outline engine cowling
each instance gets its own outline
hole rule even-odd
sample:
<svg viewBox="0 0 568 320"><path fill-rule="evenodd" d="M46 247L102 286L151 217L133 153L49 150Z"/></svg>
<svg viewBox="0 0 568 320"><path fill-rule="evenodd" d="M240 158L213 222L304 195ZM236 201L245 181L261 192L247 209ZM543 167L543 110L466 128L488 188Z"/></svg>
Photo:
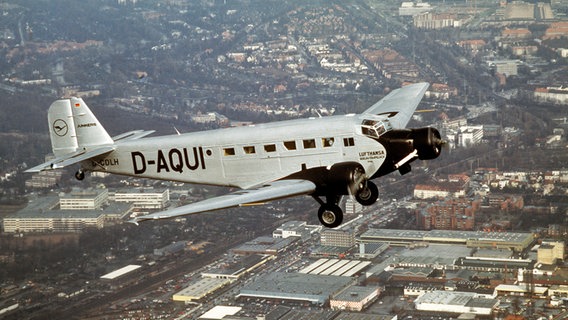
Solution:
<svg viewBox="0 0 568 320"><path fill-rule="evenodd" d="M418 158L422 160L429 160L437 158L440 154L443 143L440 133L437 129L429 127L424 128L393 130L388 132L381 137L381 143L383 143L396 161L400 158L404 157L416 149L418 152Z"/></svg>
<svg viewBox="0 0 568 320"><path fill-rule="evenodd" d="M354 193L358 189L365 179L365 171L361 164L354 162L345 162L332 165L329 169L327 176L327 184L331 189L335 189L335 193L340 194L349 194L350 192Z"/></svg>
<svg viewBox="0 0 568 320"><path fill-rule="evenodd" d="M424 127L426 128L412 129L413 143L415 148L418 152L418 158L421 160L429 160L437 158L440 155L443 143L441 136L438 130L434 128L428 127Z"/></svg>

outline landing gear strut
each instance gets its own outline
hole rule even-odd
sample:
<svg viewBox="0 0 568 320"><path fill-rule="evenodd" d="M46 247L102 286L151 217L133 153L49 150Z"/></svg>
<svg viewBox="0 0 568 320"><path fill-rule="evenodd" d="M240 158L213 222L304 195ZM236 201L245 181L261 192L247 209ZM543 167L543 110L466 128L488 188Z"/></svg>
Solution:
<svg viewBox="0 0 568 320"><path fill-rule="evenodd" d="M84 180L85 176L85 172L82 170L78 170L75 174L75 178L80 181L83 180Z"/></svg>
<svg viewBox="0 0 568 320"><path fill-rule="evenodd" d="M321 224L328 228L335 228L342 224L343 218L343 211L338 205L340 197L338 196L327 196L327 202L323 202L319 197L314 197L321 205L318 211L318 218Z"/></svg>

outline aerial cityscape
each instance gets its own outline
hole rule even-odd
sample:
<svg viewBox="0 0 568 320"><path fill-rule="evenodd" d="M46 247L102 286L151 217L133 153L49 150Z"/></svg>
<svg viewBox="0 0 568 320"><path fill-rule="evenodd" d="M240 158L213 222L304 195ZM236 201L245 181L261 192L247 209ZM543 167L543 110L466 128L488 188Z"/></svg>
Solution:
<svg viewBox="0 0 568 320"><path fill-rule="evenodd" d="M0 2L0 298L0 319L427 319L568 319L568 265L565 261L568 236L568 2L560 0L532 1L459 0L453 1L355 0L274 1L270 0L64 0L36 1L7 0ZM23 172L50 159L51 146L47 116L49 105L60 98L82 97L112 136L131 130L156 130L155 135L176 134L289 120L361 113L395 89L422 82L430 84L408 126L437 128L446 142L440 157L433 161L416 160L407 174L393 172L375 181L380 195L375 205L362 206L350 195L339 201L345 216L339 228L327 228L318 222L318 203L306 196L164 220L127 223L136 217L236 191L229 188L129 177L93 172L80 181L74 177L78 166L35 173Z"/></svg>

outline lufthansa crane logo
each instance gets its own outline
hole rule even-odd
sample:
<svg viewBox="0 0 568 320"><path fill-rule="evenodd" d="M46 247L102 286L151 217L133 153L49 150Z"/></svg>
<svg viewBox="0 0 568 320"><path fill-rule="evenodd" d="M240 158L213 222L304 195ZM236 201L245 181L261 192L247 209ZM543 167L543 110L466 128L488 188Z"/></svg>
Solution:
<svg viewBox="0 0 568 320"><path fill-rule="evenodd" d="M68 126L66 122L65 121L61 119L58 119L54 121L53 126L53 130L55 134L62 137L66 135L68 132Z"/></svg>

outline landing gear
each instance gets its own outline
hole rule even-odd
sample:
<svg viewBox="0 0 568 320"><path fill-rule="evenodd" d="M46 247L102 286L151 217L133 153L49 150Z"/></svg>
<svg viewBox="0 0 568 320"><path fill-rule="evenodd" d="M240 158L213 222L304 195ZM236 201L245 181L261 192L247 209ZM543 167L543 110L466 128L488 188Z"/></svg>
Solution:
<svg viewBox="0 0 568 320"><path fill-rule="evenodd" d="M75 178L80 181L84 180L85 176L85 172L82 170L78 170L75 174Z"/></svg>
<svg viewBox="0 0 568 320"><path fill-rule="evenodd" d="M364 206L368 206L374 204L378 198L379 193L377 187L374 183L370 181L366 181L366 186L358 190L355 195L355 198L357 202Z"/></svg>
<svg viewBox="0 0 568 320"><path fill-rule="evenodd" d="M325 202L317 196L312 196L320 205L318 212L318 216L320 223L324 226L329 228L333 228L337 227L342 223L343 219L343 211L338 205L341 197L337 195L328 195Z"/></svg>
<svg viewBox="0 0 568 320"><path fill-rule="evenodd" d="M334 228L339 226L342 222L343 218L343 213L341 208L336 204L323 204L318 211L318 216L320 223L326 227L330 228Z"/></svg>

